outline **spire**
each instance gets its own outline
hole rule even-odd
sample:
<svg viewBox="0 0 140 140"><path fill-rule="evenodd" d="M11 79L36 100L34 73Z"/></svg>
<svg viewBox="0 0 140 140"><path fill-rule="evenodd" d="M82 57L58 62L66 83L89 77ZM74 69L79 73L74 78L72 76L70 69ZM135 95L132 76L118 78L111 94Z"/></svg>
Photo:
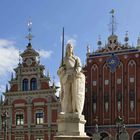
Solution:
<svg viewBox="0 0 140 140"><path fill-rule="evenodd" d="M53 82L52 87L55 88L55 76L53 76Z"/></svg>
<svg viewBox="0 0 140 140"><path fill-rule="evenodd" d="M20 49L19 52L19 66L21 63L21 58L20 53L21 55Z"/></svg>
<svg viewBox="0 0 140 140"><path fill-rule="evenodd" d="M90 54L90 45L88 43L87 48L87 54Z"/></svg>
<svg viewBox="0 0 140 140"><path fill-rule="evenodd" d="M6 84L6 92L8 92L8 84Z"/></svg>
<svg viewBox="0 0 140 140"><path fill-rule="evenodd" d="M11 80L13 80L13 71L11 74Z"/></svg>
<svg viewBox="0 0 140 140"><path fill-rule="evenodd" d="M109 24L109 30L111 30L111 33L113 36L116 29L116 24L114 14L115 12L113 8L110 12L111 16L111 22Z"/></svg>
<svg viewBox="0 0 140 140"><path fill-rule="evenodd" d="M32 32L32 23L31 19L29 19L28 24L28 35L26 37L29 41L29 43L27 47L31 47L31 41L33 37Z"/></svg>
<svg viewBox="0 0 140 140"><path fill-rule="evenodd" d="M128 44L129 39L128 35L128 31L126 31L125 38L124 39L126 47Z"/></svg>
<svg viewBox="0 0 140 140"><path fill-rule="evenodd" d="M50 78L50 73L48 69L47 76L48 77Z"/></svg>
<svg viewBox="0 0 140 140"><path fill-rule="evenodd" d="M38 64L40 64L40 54L38 57Z"/></svg>
<svg viewBox="0 0 140 140"><path fill-rule="evenodd" d="M50 76L51 78L50 73L48 69L47 74L47 78L50 83L50 78L51 80Z"/></svg>
<svg viewBox="0 0 140 140"><path fill-rule="evenodd" d="M3 98L1 94L0 104L2 105L3 101Z"/></svg>
<svg viewBox="0 0 140 140"><path fill-rule="evenodd" d="M100 51L101 47L102 44L100 35L99 35L97 43L99 49Z"/></svg>
<svg viewBox="0 0 140 140"><path fill-rule="evenodd" d="M140 35L137 40L137 47L140 51Z"/></svg>

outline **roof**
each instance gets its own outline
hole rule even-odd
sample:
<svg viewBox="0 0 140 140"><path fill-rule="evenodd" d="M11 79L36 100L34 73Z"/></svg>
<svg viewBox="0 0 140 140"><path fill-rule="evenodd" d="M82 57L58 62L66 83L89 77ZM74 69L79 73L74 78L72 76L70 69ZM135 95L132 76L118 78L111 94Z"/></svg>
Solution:
<svg viewBox="0 0 140 140"><path fill-rule="evenodd" d="M25 51L19 55L21 55L21 57L32 56L39 56L39 53L35 51L32 47L31 43L28 43L27 49L23 50Z"/></svg>

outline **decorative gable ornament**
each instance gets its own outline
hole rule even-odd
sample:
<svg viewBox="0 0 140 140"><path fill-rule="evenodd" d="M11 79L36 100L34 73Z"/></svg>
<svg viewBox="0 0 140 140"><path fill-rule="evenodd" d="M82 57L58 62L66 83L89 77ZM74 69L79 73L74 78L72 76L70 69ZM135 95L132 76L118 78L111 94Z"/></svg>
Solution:
<svg viewBox="0 0 140 140"><path fill-rule="evenodd" d="M118 57L119 56L114 55L113 53L112 56L108 58L106 62L111 72L114 73L116 69L117 66L119 65L120 61Z"/></svg>

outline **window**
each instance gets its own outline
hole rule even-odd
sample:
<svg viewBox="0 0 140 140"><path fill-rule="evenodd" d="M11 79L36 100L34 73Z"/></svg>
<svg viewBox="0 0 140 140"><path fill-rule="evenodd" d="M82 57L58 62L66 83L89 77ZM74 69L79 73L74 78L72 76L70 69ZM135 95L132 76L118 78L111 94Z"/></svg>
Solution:
<svg viewBox="0 0 140 140"><path fill-rule="evenodd" d="M36 114L36 124L43 124L44 121L43 116L43 112L39 112L37 113Z"/></svg>
<svg viewBox="0 0 140 140"><path fill-rule="evenodd" d="M118 78L117 80L117 84L121 84L121 78Z"/></svg>
<svg viewBox="0 0 140 140"><path fill-rule="evenodd" d="M105 85L108 85L109 84L109 80L105 80Z"/></svg>
<svg viewBox="0 0 140 140"><path fill-rule="evenodd" d="M30 87L31 90L36 90L37 88L37 83L36 78L32 78L31 80Z"/></svg>
<svg viewBox="0 0 140 140"><path fill-rule="evenodd" d="M17 114L16 117L16 125L23 125L24 124L23 115L24 114Z"/></svg>
<svg viewBox="0 0 140 140"><path fill-rule="evenodd" d="M130 77L130 83L134 83L134 77Z"/></svg>
<svg viewBox="0 0 140 140"><path fill-rule="evenodd" d="M96 86L97 84L97 82L95 81L93 81L93 86Z"/></svg>
<svg viewBox="0 0 140 140"><path fill-rule="evenodd" d="M22 85L22 90L24 91L28 91L28 79L24 79Z"/></svg>

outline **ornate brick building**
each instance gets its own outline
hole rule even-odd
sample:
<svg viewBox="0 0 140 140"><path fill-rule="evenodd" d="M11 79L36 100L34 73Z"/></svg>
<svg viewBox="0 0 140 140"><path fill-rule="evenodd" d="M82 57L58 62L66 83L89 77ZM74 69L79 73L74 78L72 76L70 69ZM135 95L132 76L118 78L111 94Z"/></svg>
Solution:
<svg viewBox="0 0 140 140"><path fill-rule="evenodd" d="M84 112L87 121L86 126L86 130L89 135L92 135L95 131L95 127L102 137L101 139L105 138L109 139L117 137L118 132L120 136L122 132L125 131L125 133L129 138L129 140L139 140L140 138L140 79L140 38L138 38L138 42L136 47L130 46L128 43L128 36L126 33L125 42L126 43L122 44L118 41L118 36L113 33L108 37L107 45L106 43L103 47L101 40L98 41L99 48L94 52L90 52L89 47L87 50L87 60L85 68L86 82L86 98ZM116 128L116 123L118 117L121 117L119 124L118 123ZM98 128L97 126L98 123Z"/></svg>
<svg viewBox="0 0 140 140"><path fill-rule="evenodd" d="M56 122L57 114L59 110L59 101L55 94L57 88L54 83L51 87L49 83L50 82L50 78L49 74L45 77L44 70L44 65L41 65L38 59L39 55L39 53L35 51L32 47L31 43L30 42L27 46L27 47L23 53L21 53L22 62L18 64L17 68L14 69L15 73L15 74L14 78L12 75L10 82L9 80L10 86L9 90L7 87L5 94L4 92L4 94L5 98L3 102L1 99L0 112L1 115L0 120L0 139L13 140L52 140L54 135L55 135L57 129ZM31 38L31 36L27 36L29 37L29 43Z"/></svg>

